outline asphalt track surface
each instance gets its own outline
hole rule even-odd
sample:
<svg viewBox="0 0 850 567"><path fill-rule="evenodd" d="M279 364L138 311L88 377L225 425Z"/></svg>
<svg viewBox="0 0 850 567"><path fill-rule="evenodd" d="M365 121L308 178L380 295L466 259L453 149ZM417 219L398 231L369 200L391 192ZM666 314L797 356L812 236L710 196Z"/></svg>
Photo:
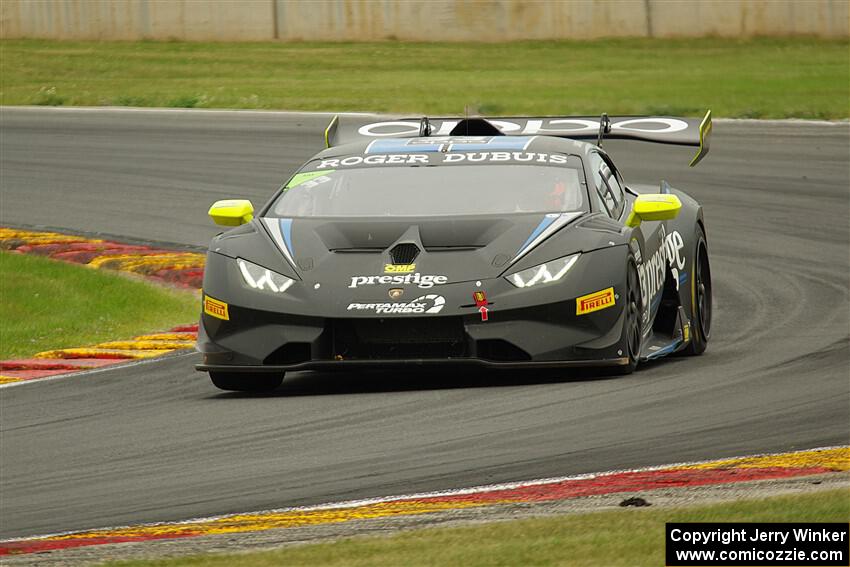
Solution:
<svg viewBox="0 0 850 567"><path fill-rule="evenodd" d="M703 357L665 360L623 378L594 379L562 373L292 374L274 395L260 396L221 393L191 367L199 358L194 354L76 377L0 389L0 537L193 517L746 454L846 444L850 435L850 285L850 144L849 125L717 122L710 156L697 168L687 169L690 150L642 143L607 143L628 182L657 183L662 176L704 203L715 288L716 308L712 341ZM204 214L212 200L240 196L262 203L298 164L319 148L327 116L294 114L84 111L3 109L0 113L0 223L56 227L202 247L215 230Z"/></svg>

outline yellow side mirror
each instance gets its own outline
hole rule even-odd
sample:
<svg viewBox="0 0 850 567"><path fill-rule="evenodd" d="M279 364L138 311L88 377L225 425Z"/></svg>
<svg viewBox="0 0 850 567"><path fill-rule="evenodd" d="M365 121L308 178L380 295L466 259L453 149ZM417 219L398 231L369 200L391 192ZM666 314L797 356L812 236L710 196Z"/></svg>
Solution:
<svg viewBox="0 0 850 567"><path fill-rule="evenodd" d="M679 213L682 206L681 202L677 196L670 194L646 194L637 196L632 211L626 221L626 225L632 227L636 227L640 225L642 221L654 221L669 220L675 218Z"/></svg>
<svg viewBox="0 0 850 567"><path fill-rule="evenodd" d="M217 225L228 226L238 226L250 222L253 218L253 213L254 209L252 204L249 200L237 199L232 200L221 200L214 203L209 209L208 214Z"/></svg>

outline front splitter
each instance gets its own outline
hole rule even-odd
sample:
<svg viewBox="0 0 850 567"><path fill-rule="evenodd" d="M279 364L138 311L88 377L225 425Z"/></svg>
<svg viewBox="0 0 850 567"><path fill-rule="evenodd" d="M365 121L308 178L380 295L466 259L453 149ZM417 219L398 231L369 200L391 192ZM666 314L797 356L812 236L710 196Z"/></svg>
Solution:
<svg viewBox="0 0 850 567"><path fill-rule="evenodd" d="M424 359L311 361L285 365L225 365L199 364L195 366L195 370L210 372L266 373L313 370L328 371L341 371L371 368L375 369L423 367L470 367L511 370L528 369L557 369L628 366L629 362L627 356L618 358L587 360L559 361L537 361L501 362L479 359L466 358L450 359Z"/></svg>

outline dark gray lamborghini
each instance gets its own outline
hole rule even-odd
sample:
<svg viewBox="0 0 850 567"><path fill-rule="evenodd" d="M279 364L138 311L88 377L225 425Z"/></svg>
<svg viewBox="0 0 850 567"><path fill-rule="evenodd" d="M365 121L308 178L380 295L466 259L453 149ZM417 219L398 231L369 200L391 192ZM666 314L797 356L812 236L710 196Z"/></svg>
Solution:
<svg viewBox="0 0 850 567"><path fill-rule="evenodd" d="M209 211L215 222L232 228L216 236L210 244L203 286L203 307L197 345L204 361L196 369L208 372L215 386L227 390L260 391L278 387L286 371L415 365L468 365L497 368L606 367L630 374L640 362L675 353L703 353L711 332L712 288L703 211L694 199L664 183L650 194L627 185L601 145L604 138L626 138L700 147L692 166L707 153L711 113L701 120L666 117L585 117L429 119L342 123L335 117L325 134L328 147L305 164L256 214L248 200L218 201Z"/></svg>

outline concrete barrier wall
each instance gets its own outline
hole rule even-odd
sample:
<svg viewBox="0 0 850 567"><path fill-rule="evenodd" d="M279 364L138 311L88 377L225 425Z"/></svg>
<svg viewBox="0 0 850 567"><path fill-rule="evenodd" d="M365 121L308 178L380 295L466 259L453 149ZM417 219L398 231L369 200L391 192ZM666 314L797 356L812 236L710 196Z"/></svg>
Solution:
<svg viewBox="0 0 850 567"><path fill-rule="evenodd" d="M0 31L4 38L97 39L132 40L142 39L219 40L227 41L238 40L254 41L274 39L274 14L270 0L0 0Z"/></svg>
<svg viewBox="0 0 850 567"><path fill-rule="evenodd" d="M421 0L0 0L0 35L4 38L103 39L127 40L154 39L241 41L283 40L358 41L391 39L426 41L497 41L532 39L585 39L605 37L667 37L805 35L847 38L850 34L850 0Z"/></svg>

